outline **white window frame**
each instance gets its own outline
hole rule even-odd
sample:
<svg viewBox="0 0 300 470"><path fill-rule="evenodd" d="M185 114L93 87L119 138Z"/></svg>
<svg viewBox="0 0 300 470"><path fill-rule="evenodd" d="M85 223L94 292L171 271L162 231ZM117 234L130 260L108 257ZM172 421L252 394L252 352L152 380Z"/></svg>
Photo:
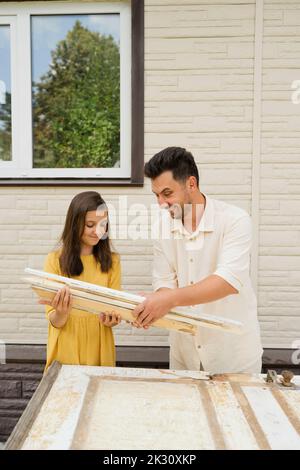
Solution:
<svg viewBox="0 0 300 470"><path fill-rule="evenodd" d="M0 26L8 26L10 31L10 67L11 101L11 160L5 161L0 160L0 172L2 175L2 170L8 170L12 169L16 170L17 166L17 162L13 158L17 151L16 146L17 142L13 138L14 135L17 135L17 131L18 127L17 124L17 107L16 109L18 87L17 84L17 61L16 54L14 53L16 46L16 18L12 16L4 16L0 15Z"/></svg>
<svg viewBox="0 0 300 470"><path fill-rule="evenodd" d="M0 178L7 178L30 179L35 178L53 178L57 179L70 178L129 178L131 174L131 13L130 4L126 3L68 2L31 2L17 3L13 2L4 6L0 4L0 24L6 24L11 25L11 76L12 108L12 160L8 162L0 161ZM32 94L31 59L31 16L36 15L91 14L99 14L103 13L120 13L120 168L59 168L55 169L47 168L33 168Z"/></svg>

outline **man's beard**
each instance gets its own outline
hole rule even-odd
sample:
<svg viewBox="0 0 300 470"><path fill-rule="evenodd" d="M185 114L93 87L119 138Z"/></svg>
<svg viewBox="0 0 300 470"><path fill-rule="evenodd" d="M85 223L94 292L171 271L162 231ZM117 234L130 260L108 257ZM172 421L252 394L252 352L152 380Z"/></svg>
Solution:
<svg viewBox="0 0 300 470"><path fill-rule="evenodd" d="M168 208L169 213L172 218L177 220L181 220L183 224L184 222L184 218L187 214L184 212L191 203L192 202L188 201L181 204L179 203L174 204ZM173 210L172 208L173 206Z"/></svg>

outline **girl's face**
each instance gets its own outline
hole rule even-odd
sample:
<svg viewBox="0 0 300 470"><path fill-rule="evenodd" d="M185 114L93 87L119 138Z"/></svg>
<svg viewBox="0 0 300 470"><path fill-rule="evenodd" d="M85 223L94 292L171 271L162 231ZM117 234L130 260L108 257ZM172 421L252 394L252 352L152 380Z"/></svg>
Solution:
<svg viewBox="0 0 300 470"><path fill-rule="evenodd" d="M87 246L95 246L99 241L105 234L107 229L108 217L107 211L98 216L96 211L88 211L85 217L85 221L84 230L81 239L81 243Z"/></svg>

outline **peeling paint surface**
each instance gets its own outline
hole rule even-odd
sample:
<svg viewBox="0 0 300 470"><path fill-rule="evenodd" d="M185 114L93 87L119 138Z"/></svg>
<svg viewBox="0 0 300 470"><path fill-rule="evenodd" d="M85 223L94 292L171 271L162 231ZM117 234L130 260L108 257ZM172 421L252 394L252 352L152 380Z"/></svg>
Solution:
<svg viewBox="0 0 300 470"><path fill-rule="evenodd" d="M22 449L154 449L196 449L300 449L300 376L293 378L294 387L290 389L278 385L266 384L264 375L228 374L210 377L206 372L201 372L79 366L62 366L57 377L40 410L23 444Z"/></svg>

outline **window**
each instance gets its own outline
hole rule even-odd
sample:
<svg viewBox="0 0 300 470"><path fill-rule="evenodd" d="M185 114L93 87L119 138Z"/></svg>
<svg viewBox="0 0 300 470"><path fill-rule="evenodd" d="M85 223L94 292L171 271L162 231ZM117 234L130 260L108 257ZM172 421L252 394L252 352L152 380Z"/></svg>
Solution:
<svg viewBox="0 0 300 470"><path fill-rule="evenodd" d="M14 44L14 37L15 31L13 18L5 17L1 16L0 19L0 95L0 165L4 168L9 168L12 164L12 155L13 151L12 146L12 90L13 86L12 79L12 71L16 71L14 65L12 62L12 48Z"/></svg>
<svg viewBox="0 0 300 470"><path fill-rule="evenodd" d="M0 61L2 65L0 72L0 157L1 161L11 161L11 77L10 70L11 72L10 59L10 25L0 25Z"/></svg>
<svg viewBox="0 0 300 470"><path fill-rule="evenodd" d="M136 59L143 49L143 40L137 48L131 48L131 40L143 37L142 24L135 24L142 20L141 2L134 0L131 5L127 2L113 3L93 2L24 2L0 5L0 176L2 184L75 184L90 183L142 184L143 127L133 128L137 106L142 110L141 93L143 86L142 60L137 64Z"/></svg>

